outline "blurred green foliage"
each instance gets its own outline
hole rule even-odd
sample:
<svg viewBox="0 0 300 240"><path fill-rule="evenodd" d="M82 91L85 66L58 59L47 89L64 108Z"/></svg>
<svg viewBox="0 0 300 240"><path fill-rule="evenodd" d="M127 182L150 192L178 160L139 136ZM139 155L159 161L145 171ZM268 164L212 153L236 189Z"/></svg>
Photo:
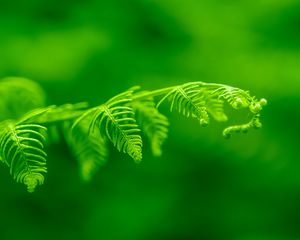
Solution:
<svg viewBox="0 0 300 240"><path fill-rule="evenodd" d="M0 168L1 195L0 206L0 239L187 239L282 240L300 239L300 170L298 141L300 114L299 106L300 74L300 3L296 0L225 1L177 0L113 0L109 1L83 0L40 1L36 0L18 1L1 0L0 15L0 78L13 75L29 78L39 82L47 91L49 104L86 101L97 104L134 85L141 85L145 88L152 89L190 81L219 82L250 90L259 97L265 97L270 101L264 112L262 130L226 141L219 135L223 126L211 124L211 128L201 129L197 122L187 120L175 114L171 115L171 126L170 135L161 158L153 159L149 153L145 153L144 161L137 166L131 161L122 161L120 153L114 152L106 166L101 170L92 183L85 185L78 180L76 164L65 146L55 146L49 150L48 175L44 187L31 196L22 187L14 183L5 168Z"/></svg>

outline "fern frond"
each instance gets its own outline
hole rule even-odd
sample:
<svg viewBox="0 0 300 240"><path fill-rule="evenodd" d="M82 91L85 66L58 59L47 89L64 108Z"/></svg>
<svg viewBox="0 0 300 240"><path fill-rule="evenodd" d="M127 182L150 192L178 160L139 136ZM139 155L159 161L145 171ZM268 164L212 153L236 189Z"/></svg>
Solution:
<svg viewBox="0 0 300 240"><path fill-rule="evenodd" d="M107 137L119 151L126 153L133 158L136 162L140 162L142 158L142 139L139 134L140 130L136 122L135 117L134 110L128 105L132 100L132 96L133 90L129 90L114 97L101 106L89 110L85 113L78 119L74 123L72 128L75 129L86 117L92 117L89 126L89 132L93 132L97 129L101 131L101 135L106 135Z"/></svg>
<svg viewBox="0 0 300 240"><path fill-rule="evenodd" d="M247 108L255 99L254 97L251 97L248 91L241 90L241 89L229 86L223 86L214 90L211 94L219 99L223 99L225 100L235 109Z"/></svg>
<svg viewBox="0 0 300 240"><path fill-rule="evenodd" d="M230 138L233 133L247 133L251 128L255 129L259 129L262 125L260 122L260 115L259 113L262 109L268 102L263 98L258 100L250 95L249 91L245 91L241 89L223 85L223 86L216 89L212 91L211 95L217 97L219 100L222 99L226 100L234 109L238 110L242 108L249 108L250 112L253 114L252 118L248 123L239 125L230 126L226 128L223 132L223 136L226 138Z"/></svg>
<svg viewBox="0 0 300 240"><path fill-rule="evenodd" d="M86 128L87 124L82 124L78 126L72 131L69 122L64 128L64 132L66 140L74 156L77 160L79 164L80 170L80 175L84 181L89 181L94 175L100 167L104 165L107 161L108 157L108 148L106 139L101 136L99 131L95 131L88 134L88 129Z"/></svg>
<svg viewBox="0 0 300 240"><path fill-rule="evenodd" d="M170 99L171 103L170 110L171 112L175 109L184 116L189 117L196 117L199 121L201 126L206 126L209 122L209 117L207 111L205 99L205 90L201 87L201 83L188 83L181 86L177 86L162 98L157 105L158 108L165 100Z"/></svg>
<svg viewBox="0 0 300 240"><path fill-rule="evenodd" d="M161 147L167 137L169 123L167 118L159 112L157 108L166 101L170 101L170 111L176 110L184 116L198 119L200 125L205 126L209 123L210 116L219 121L226 121L227 117L224 112L224 103L228 102L234 109L248 108L252 117L248 123L234 126L230 126L223 131L223 135L228 139L233 133L246 132L252 128L256 129L261 127L260 119L260 112L267 103L265 99L258 100L247 91L222 84L195 82L149 91L138 92L138 87L133 88L110 99L104 104L89 109L86 103L72 104L44 107L44 95L39 86L26 79L12 78L0 82L0 112L4 119L14 119L0 122L0 161L4 163L10 168L10 172L15 180L25 184L29 192L33 192L36 186L44 183L44 175L47 171L46 164L46 154L44 150L47 129L51 130L58 136L63 135L79 163L83 180L89 180L102 165L107 161L108 155L107 144L108 140L120 151L126 153L137 162L141 161L143 144L140 132L144 133L150 142L153 154L157 156L161 155ZM157 97L161 97L156 106L154 101Z"/></svg>
<svg viewBox="0 0 300 240"><path fill-rule="evenodd" d="M0 140L1 160L8 165L10 169L10 173L17 182L24 183L27 187L28 192L33 192L36 186L44 183L44 175L47 171L46 164L46 154L44 150L45 134L47 129L41 125L33 124L22 124L18 125L13 122L5 122L5 128L2 128Z"/></svg>
<svg viewBox="0 0 300 240"><path fill-rule="evenodd" d="M151 149L154 156L161 156L162 152L161 148L168 136L168 131L169 123L168 118L159 112L155 105L153 98L149 98L142 101L133 101L131 104L135 112L138 124L140 125L142 130L149 140L151 145Z"/></svg>

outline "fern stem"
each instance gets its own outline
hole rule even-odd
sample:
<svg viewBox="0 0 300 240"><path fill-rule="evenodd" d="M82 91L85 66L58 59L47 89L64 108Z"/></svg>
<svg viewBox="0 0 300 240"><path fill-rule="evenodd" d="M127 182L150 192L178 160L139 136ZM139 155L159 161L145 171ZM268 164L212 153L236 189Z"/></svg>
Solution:
<svg viewBox="0 0 300 240"><path fill-rule="evenodd" d="M132 96L132 100L136 100L147 99L149 98L158 96L166 94L174 89L177 86L173 87L175 86L171 87L169 87L165 88L152 91L149 91L135 94Z"/></svg>
<svg viewBox="0 0 300 240"><path fill-rule="evenodd" d="M57 112L54 110L53 112L49 112L47 117L43 116L44 117L35 119L36 122L42 124L50 125L54 125L58 123L58 122L70 120L74 119L79 118L78 121L79 121L85 117L88 113L94 111L100 107L98 106L93 108L81 110L82 109L66 109L66 111L70 111L71 114L67 115L65 115L62 120L62 118L56 118L57 114L61 114L61 112ZM133 92L131 99L133 101L138 101L160 96L165 96L176 88L181 87L181 85L175 85L177 86L168 87L151 91ZM228 87L227 85L215 83L208 83L202 82L198 81L200 82L194 82L194 83L199 85L199 87L202 87L207 89L208 90L217 90L219 89ZM52 120L51 116L54 116Z"/></svg>
<svg viewBox="0 0 300 240"><path fill-rule="evenodd" d="M139 93L135 94L132 96L132 100L138 100L145 99L158 96L167 94L168 93L174 89L182 85L177 85L175 86L169 87L156 90L144 92ZM227 86L223 84L211 83L199 82L195 82L196 84L198 83L199 85L200 86L213 89L221 88Z"/></svg>

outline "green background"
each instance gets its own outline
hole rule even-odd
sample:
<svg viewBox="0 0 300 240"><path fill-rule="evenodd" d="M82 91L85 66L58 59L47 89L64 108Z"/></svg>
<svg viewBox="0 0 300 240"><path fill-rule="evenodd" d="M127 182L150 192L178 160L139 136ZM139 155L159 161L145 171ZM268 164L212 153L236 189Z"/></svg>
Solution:
<svg viewBox="0 0 300 240"><path fill-rule="evenodd" d="M49 150L48 171L45 184L33 194L28 194L23 185L14 183L6 166L2 165L0 171L0 239L128 239L132 240L149 239L291 240L300 239L300 159L299 155L300 112L299 108L300 72L300 2L296 0L212 0L208 1L194 0L59 0L50 1L30 0L24 1L0 0L0 77L13 76L27 77L40 83L47 92L49 105L87 101L94 105L100 104L110 97L137 84L146 89L154 89L192 81L201 81L222 83L250 90L255 96L267 98L269 103L262 113L263 129L240 136L235 136L229 141L223 139L221 133L226 124L213 123L207 128L201 128L196 122L168 112L165 106L161 110L171 118L170 134L162 158L153 158L145 147L143 163L137 165L127 157L113 150L108 163L96 176L90 184L83 184L80 180L76 163L64 145L51 146ZM239 121L243 121L245 117L238 116Z"/></svg>

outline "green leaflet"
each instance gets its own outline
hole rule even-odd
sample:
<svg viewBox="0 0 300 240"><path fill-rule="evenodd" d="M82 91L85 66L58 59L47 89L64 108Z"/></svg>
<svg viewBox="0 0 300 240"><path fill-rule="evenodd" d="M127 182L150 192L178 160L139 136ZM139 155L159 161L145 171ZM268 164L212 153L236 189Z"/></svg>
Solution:
<svg viewBox="0 0 300 240"><path fill-rule="evenodd" d="M46 154L44 150L45 134L46 128L40 125L32 124L26 124L16 125L12 122L7 122L6 126L2 129L0 141L1 157L2 161L10 168L10 172L14 179L18 182L26 184L29 192L33 192L36 186L43 184L44 180L44 175L47 171L46 164Z"/></svg>
<svg viewBox="0 0 300 240"><path fill-rule="evenodd" d="M209 122L209 118L205 104L206 104L203 92L204 92L199 83L190 83L180 86L176 87L161 99L157 106L158 108L165 100L170 99L171 102L170 109L171 112L176 109L179 113L187 117L193 117L199 120L201 126L207 126Z"/></svg>
<svg viewBox="0 0 300 240"><path fill-rule="evenodd" d="M151 98L140 101L134 101L130 104L133 108L135 112L138 124L141 126L142 131L148 138L151 145L151 149L154 156L161 156L162 152L161 148L168 136L168 132L169 122L167 117L161 114L155 106L155 101Z"/></svg>
<svg viewBox="0 0 300 240"><path fill-rule="evenodd" d="M132 101L131 97L132 97L133 90L129 90L116 96L108 101L104 104L100 106L93 109L89 110L78 119L77 119L73 125L73 129L79 125L86 117L91 117L90 123L88 127L90 133L96 131L100 131L101 135L105 135L113 144L117 149L119 151L126 153L130 156L137 162L141 161L142 157L142 139L139 134L140 130L136 124L135 115L133 109L127 104Z"/></svg>
<svg viewBox="0 0 300 240"><path fill-rule="evenodd" d="M255 98L250 96L249 92L236 88L228 86L222 86L213 91L211 94L219 99L223 98L225 100L235 109L247 108L250 105L255 101Z"/></svg>
<svg viewBox="0 0 300 240"><path fill-rule="evenodd" d="M78 162L80 171L80 175L84 181L90 181L91 179L101 166L102 166L107 162L108 156L108 148L106 139L101 136L99 131L96 131L89 134L88 131L87 124L82 123L72 130L70 124L66 123L64 127L64 134L67 142L74 156Z"/></svg>

